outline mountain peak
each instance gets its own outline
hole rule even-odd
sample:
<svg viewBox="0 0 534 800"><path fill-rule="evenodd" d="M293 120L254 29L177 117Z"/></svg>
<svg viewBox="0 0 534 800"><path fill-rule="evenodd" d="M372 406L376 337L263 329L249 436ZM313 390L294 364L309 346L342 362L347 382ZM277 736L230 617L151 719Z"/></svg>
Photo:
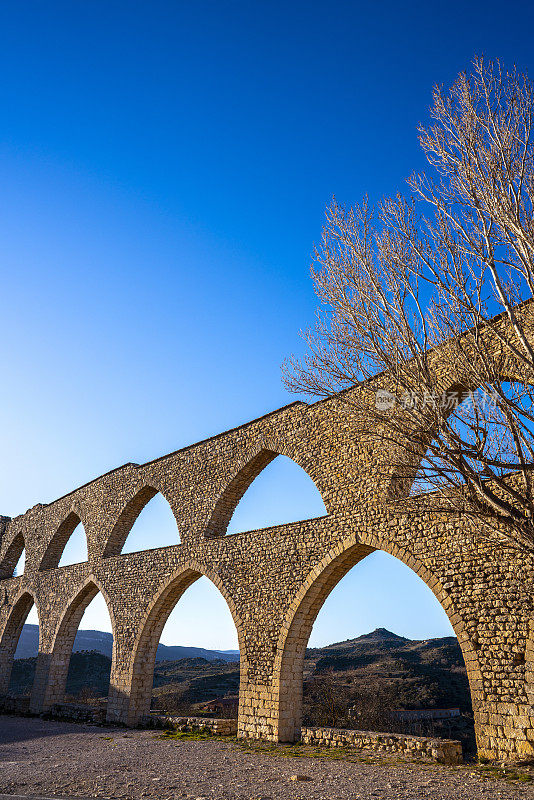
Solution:
<svg viewBox="0 0 534 800"><path fill-rule="evenodd" d="M382 627L378 628L371 632L358 637L361 640L375 640L406 642L411 641L406 638L392 632Z"/></svg>

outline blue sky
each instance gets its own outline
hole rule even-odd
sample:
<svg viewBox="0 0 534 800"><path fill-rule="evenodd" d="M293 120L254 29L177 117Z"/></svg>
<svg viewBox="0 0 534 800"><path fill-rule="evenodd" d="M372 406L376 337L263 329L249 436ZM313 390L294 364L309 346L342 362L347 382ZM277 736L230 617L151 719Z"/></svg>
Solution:
<svg viewBox="0 0 534 800"><path fill-rule="evenodd" d="M315 303L309 272L310 253L320 234L325 206L334 193L341 202L355 202L366 192L375 200L402 187L404 177L423 164L415 136L418 120L425 120L434 82L450 83L476 52L534 71L532 40L534 8L530 2L348 2L97 2L0 2L0 234L3 346L0 351L2 435L0 514L16 515L37 502L47 502L125 461L142 462L246 421L291 401L280 381L280 363L290 352L301 352L297 331L313 322ZM442 613L408 570L377 554L352 571L329 599L316 625L317 643L353 636L379 624L414 637L450 632ZM165 635L180 643L232 648L230 625L206 628L213 615L226 613L215 593L199 584L175 611ZM253 495L245 518L255 527L265 524L275 502L288 513L313 510L314 497L308 485L292 490L283 465L270 474ZM83 627L106 626L101 607L96 605ZM154 511L155 540L166 539ZM365 604L366 589L383 598Z"/></svg>

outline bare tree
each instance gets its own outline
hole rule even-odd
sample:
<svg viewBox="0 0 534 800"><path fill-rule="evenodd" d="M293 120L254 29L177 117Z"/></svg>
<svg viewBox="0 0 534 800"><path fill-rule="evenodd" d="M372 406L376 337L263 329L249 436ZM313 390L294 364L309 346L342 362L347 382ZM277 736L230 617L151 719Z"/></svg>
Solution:
<svg viewBox="0 0 534 800"><path fill-rule="evenodd" d="M320 676L314 678L306 684L307 716L311 725L324 725L334 727L342 727L348 725L349 695L338 682L332 672L328 671Z"/></svg>
<svg viewBox="0 0 534 800"><path fill-rule="evenodd" d="M534 502L532 483L534 443L534 303L534 153L532 135L534 96L532 83L521 73L475 57L470 74L461 73L450 89L434 88L430 125L419 127L419 140L429 164L428 172L410 177L407 194L386 199L374 210L367 201L347 209L332 201L311 271L320 303L315 330L303 334L309 349L303 360L291 359L283 366L286 384L291 390L324 397L345 390L340 397L360 415L363 436L384 456L383 475L390 477L389 496L404 499L425 493L425 507L466 514L531 549L534 545Z"/></svg>

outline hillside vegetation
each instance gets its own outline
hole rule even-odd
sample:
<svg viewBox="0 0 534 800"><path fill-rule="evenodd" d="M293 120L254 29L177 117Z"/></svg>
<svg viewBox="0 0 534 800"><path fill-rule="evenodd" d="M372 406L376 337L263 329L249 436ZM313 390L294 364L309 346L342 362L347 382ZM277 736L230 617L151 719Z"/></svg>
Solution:
<svg viewBox="0 0 534 800"><path fill-rule="evenodd" d="M459 644L455 636L419 641L408 640L382 628L357 638L315 649L308 649L305 660L305 680L308 685L313 678L330 674L337 683L356 690L385 691L393 695L396 707L405 709L457 707L466 712L471 711L471 700L466 670Z"/></svg>

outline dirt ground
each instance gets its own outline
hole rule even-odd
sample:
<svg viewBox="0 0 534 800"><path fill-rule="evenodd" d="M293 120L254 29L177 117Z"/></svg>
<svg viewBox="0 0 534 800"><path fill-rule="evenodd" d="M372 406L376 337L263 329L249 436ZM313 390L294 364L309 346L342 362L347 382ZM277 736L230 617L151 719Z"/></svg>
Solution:
<svg viewBox="0 0 534 800"><path fill-rule="evenodd" d="M534 783L526 770L499 771L493 768L468 765L454 767L345 753L330 751L319 757L304 748L297 757L293 747L248 745L234 741L177 739L169 738L157 731L116 729L0 715L0 793L16 795L150 799L176 798L234 800L363 800L374 798L413 800L461 800L534 798Z"/></svg>

